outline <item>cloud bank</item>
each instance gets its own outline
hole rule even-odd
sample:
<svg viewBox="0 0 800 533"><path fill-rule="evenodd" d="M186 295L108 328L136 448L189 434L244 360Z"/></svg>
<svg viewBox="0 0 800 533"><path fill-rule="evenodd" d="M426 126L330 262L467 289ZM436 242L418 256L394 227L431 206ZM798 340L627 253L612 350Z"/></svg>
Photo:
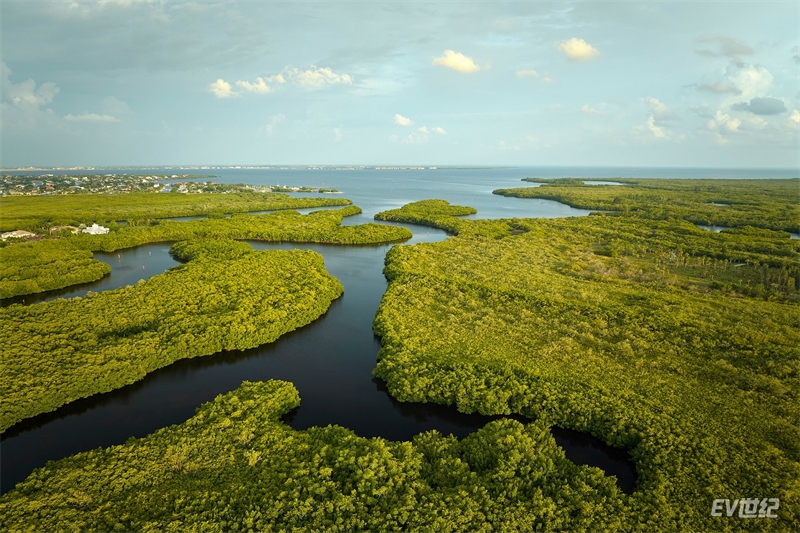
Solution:
<svg viewBox="0 0 800 533"><path fill-rule="evenodd" d="M209 90L214 93L217 98L228 98L237 96L239 94L232 91L230 83L227 82L220 78L215 82L209 85Z"/></svg>
<svg viewBox="0 0 800 533"><path fill-rule="evenodd" d="M353 81L351 76L347 74L337 74L331 68L325 67L321 68L313 65L306 69L302 69L287 67L280 73L265 77L257 77L254 82L239 79L234 85L242 90L240 92L234 91L230 83L221 78L209 85L209 89L218 98L227 98L236 97L244 93L268 94L274 91L273 86L267 84L283 84L288 83L305 88L314 89L329 85L343 84L350 85Z"/></svg>
<svg viewBox="0 0 800 533"><path fill-rule="evenodd" d="M395 114L393 121L395 124L403 126L409 126L413 125L414 121L410 119L399 114Z"/></svg>
<svg viewBox="0 0 800 533"><path fill-rule="evenodd" d="M587 61L601 54L598 50L584 40L577 38L573 38L568 40L563 41L558 45L558 49L568 56L570 59L582 61Z"/></svg>
<svg viewBox="0 0 800 533"><path fill-rule="evenodd" d="M478 71L481 68L475 64L472 58L456 52L452 50L445 50L444 55L433 59L433 66L443 66L462 73L470 73Z"/></svg>

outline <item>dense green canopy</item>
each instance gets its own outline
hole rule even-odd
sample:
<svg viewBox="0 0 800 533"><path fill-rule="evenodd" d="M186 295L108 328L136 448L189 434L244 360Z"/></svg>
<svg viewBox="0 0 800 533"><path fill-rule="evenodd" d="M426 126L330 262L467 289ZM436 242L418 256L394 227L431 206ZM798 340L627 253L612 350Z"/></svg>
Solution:
<svg viewBox="0 0 800 533"><path fill-rule="evenodd" d="M249 383L200 407L193 418L140 439L130 439L126 444L82 453L42 467L0 500L0 529L7 532L38 531L201 531L421 531L444 532L481 531L586 531L621 530L627 522L626 498L612 481L596 468L578 466L566 459L545 425L538 423L523 425L511 419L493 422L461 442L433 431L417 436L412 443L360 438L345 428L331 426L296 432L281 423L278 417L301 403L296 389L287 382L271 381L264 383Z"/></svg>
<svg viewBox="0 0 800 533"><path fill-rule="evenodd" d="M127 221L129 225L137 225L147 221L160 218L202 215L218 215L256 211L350 205L352 201L341 198L295 198L285 194L257 192L243 190L234 193L188 194L172 194L150 193L32 196L11 196L0 198L0 232L21 229L41 232L46 235L51 227L59 225L73 225L99 223L114 223L118 221Z"/></svg>
<svg viewBox="0 0 800 533"><path fill-rule="evenodd" d="M698 181L643 185L629 179L623 187L591 187L565 180L513 195L552 198L613 213L566 219L463 220L475 210L431 199L379 214L375 218L442 227L454 235L443 242L394 246L387 255L385 273L390 282L373 325L383 344L375 372L398 400L450 404L465 412L521 414L537 422L496 421L462 441L429 431L406 443L360 438L337 426L295 432L279 422L280 415L299 405L297 390L284 382L250 383L201 407L194 418L124 445L91 451L46 465L0 500L0 530L146 531L355 530L472 531L797 531L800 525L800 243L784 232L798 222L790 194L799 182L756 182L748 199L744 184ZM103 236L62 239L77 250L114 249L143 242L178 240L171 253L187 263L135 286L78 299L0 310L1 335L10 348L4 356L3 425L80 397L119 386L177 358L264 343L318 316L342 290L312 252L256 252L229 238L339 242L378 242L394 234L380 226L340 227L341 217L358 207L304 216L294 213L141 226ZM553 425L591 433L609 444L630 449L639 476L635 493L626 497L603 472L568 462L547 429ZM711 503L719 498L780 498L777 520L711 517ZM723 224L737 229L712 234L693 223ZM697 218L719 209L729 218ZM277 296L266 293L264 279Z"/></svg>
<svg viewBox="0 0 800 533"><path fill-rule="evenodd" d="M769 180L665 179L614 179L624 185L585 185L581 179L551 179L526 178L530 182L544 183L538 187L531 187L495 190L494 194L524 198L539 198L559 201L577 208L603 210L646 218L663 219L682 219L697 224L730 227L751 226L781 231L800 232L800 179Z"/></svg>
<svg viewBox="0 0 800 533"><path fill-rule="evenodd" d="M222 217L182 222L162 221L150 225L117 227L107 235L79 235L31 242L15 243L0 249L0 299L61 288L80 283L95 281L110 271L108 265L92 259L88 251L113 251L146 243L195 239L219 238L299 242L320 242L336 244L373 244L405 240L413 235L405 228L371 223L353 226L341 226L342 218L362 212L359 207L351 206L340 209L316 211L304 216L292 210L260 215L235 215L230 218Z"/></svg>
<svg viewBox="0 0 800 533"><path fill-rule="evenodd" d="M322 256L312 251L263 251L240 254L242 243L206 242L206 254L198 250L204 243L194 246L199 258L132 286L67 300L56 300L29 306L15 305L0 309L0 335L3 339L2 365L4 377L0 402L0 431L25 418L49 411L74 400L121 387L143 378L147 373L180 359L214 354L223 350L244 349L275 341L278 337L318 318L343 291L342 285L325 271ZM202 260L213 253L218 254L215 260Z"/></svg>
<svg viewBox="0 0 800 533"><path fill-rule="evenodd" d="M543 422L592 433L610 444L630 448L639 474L637 491L626 505L631 520L623 528L652 531L707 531L725 528L788 531L800 524L798 494L800 473L800 328L798 242L779 232L747 229L715 235L683 221L600 216L565 219L468 221L432 214L429 222L459 234L440 243L394 247L387 255L385 272L390 282L374 324L383 344L375 374L386 381L391 394L400 400L452 404L464 412L519 413ZM709 516L714 498L780 497L779 520L727 520ZM393 220L403 220L402 209L393 213ZM411 209L409 220L418 217L418 209Z"/></svg>

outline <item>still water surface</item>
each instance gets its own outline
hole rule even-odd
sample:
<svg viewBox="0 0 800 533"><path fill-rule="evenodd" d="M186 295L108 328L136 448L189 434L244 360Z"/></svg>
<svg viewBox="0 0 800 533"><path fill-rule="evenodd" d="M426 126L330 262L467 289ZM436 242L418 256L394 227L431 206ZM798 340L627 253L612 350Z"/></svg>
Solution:
<svg viewBox="0 0 800 533"><path fill-rule="evenodd" d="M277 342L241 352L226 352L207 357L179 361L150 374L137 383L112 392L87 398L15 425L2 435L0 492L5 493L43 463L87 450L124 443L129 437L143 437L160 428L187 420L199 405L239 386L243 380L281 379L291 381L300 392L302 405L284 418L295 430L337 423L364 437L381 437L392 440L409 440L420 432L434 429L463 438L497 417L463 414L448 406L398 402L386 393L384 384L371 376L380 342L372 331L372 322L387 284L382 272L385 253L392 246L346 246L249 241L256 250L297 249L315 250L324 256L326 269L344 284L345 294L333 303L327 313L313 323L281 337ZM554 428L554 436L573 462L596 466L616 477L621 488L629 493L635 488L636 474L626 450L615 449L586 434ZM156 243L97 257L111 263L112 271L104 287L94 286L93 290L106 290L136 282L144 275L136 267L143 263L147 275L153 275L175 264L167 252L170 244ZM578 216L589 213L545 200L507 199L489 195L478 209L491 212L493 199L525 201L525 213L516 216ZM408 243L440 241L446 237L443 231L406 225L415 235ZM348 224L372 221L367 214L345 218Z"/></svg>
<svg viewBox="0 0 800 533"><path fill-rule="evenodd" d="M111 273L96 281L47 292L4 299L0 300L0 308L16 303L28 305L63 298L83 297L89 292L101 292L135 284L139 281L161 273L178 264L169 254L170 242L148 244L111 253L101 252L94 252L94 259L107 263L111 268Z"/></svg>

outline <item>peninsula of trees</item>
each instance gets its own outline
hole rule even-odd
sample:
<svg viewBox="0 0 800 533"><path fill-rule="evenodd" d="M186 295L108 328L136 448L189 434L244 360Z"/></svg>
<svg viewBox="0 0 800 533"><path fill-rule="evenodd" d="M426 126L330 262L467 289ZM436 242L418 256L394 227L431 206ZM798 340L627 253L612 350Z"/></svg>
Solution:
<svg viewBox="0 0 800 533"><path fill-rule="evenodd" d="M452 404L462 411L489 414L518 413L542 423L588 432L615 446L629 448L638 470L637 490L624 503L624 525L604 524L600 529L655 531L715 531L730 527L751 530L792 531L800 522L798 494L800 475L800 297L800 242L782 231L745 227L720 233L708 232L676 217L665 220L628 214L558 219L461 220L446 213L454 210L443 202L419 202L375 217L429 223L457 235L439 243L395 247L387 254L385 273L390 282L374 323L383 345L374 374L385 381L392 395L402 401ZM746 494L770 494L782 501L779 520L726 522L709 514L713 499ZM611 510L600 504L596 511L606 517ZM757 224L745 211L740 217Z"/></svg>
<svg viewBox="0 0 800 533"><path fill-rule="evenodd" d="M15 305L0 309L0 333L4 340L3 356L4 384L0 415L0 432L23 419L52 410L71 401L124 386L143 378L147 373L183 358L210 355L224 350L247 349L274 341L281 335L309 323L324 313L332 301L343 293L342 285L325 271L322 256L312 251L252 251L248 244L224 240L212 240L179 247L176 254L192 258L189 262L135 285L72 299L61 299L29 306Z"/></svg>
<svg viewBox="0 0 800 533"><path fill-rule="evenodd" d="M59 195L53 196L12 196L0 198L0 231L27 230L46 235L53 226L101 223L114 229L118 221L125 221L128 226L153 224L157 219L200 215L217 216L234 213L351 205L352 201L342 198L296 198L280 193L262 193L238 186L221 186L229 188L204 194L166 194L154 192L142 192L126 194Z"/></svg>
<svg viewBox="0 0 800 533"><path fill-rule="evenodd" d="M43 239L39 241L15 243L0 249L0 299L62 288L99 279L109 271L106 264L91 258L91 251L113 251L152 242L164 242L206 238L218 238L300 242L320 242L338 244L374 244L399 241L410 238L412 233L405 228L370 223L356 226L341 226L343 217L361 213L360 207L350 206L342 209L317 211L307 215L301 215L295 211L287 210L261 215L235 215L230 218L220 216L207 219L182 222L174 221L155 221L151 224L116 227L106 235L71 235L64 237Z"/></svg>

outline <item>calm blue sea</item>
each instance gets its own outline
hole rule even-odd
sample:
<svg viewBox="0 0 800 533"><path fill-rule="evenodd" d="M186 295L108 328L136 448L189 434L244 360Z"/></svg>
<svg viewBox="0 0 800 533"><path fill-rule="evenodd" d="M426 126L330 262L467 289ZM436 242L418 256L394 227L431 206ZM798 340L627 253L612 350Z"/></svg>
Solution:
<svg viewBox="0 0 800 533"><path fill-rule="evenodd" d="M583 215L588 212L545 200L506 198L490 194L495 189L534 185L520 181L526 177L571 177L600 180L620 178L753 179L784 179L800 177L800 169L740 169L612 167L518 167L496 168L445 168L418 170L351 170L279 168L265 169L190 169L160 167L156 168L96 168L91 171L61 171L13 172L17 174L40 174L71 175L91 173L168 174L207 174L210 180L222 183L242 183L258 185L279 185L335 188L363 209L363 216L347 219L349 224L362 223L379 211L399 207L409 202L434 198L447 200L455 204L473 206L479 210L475 218L536 217L557 217ZM295 196L320 196L315 194L294 193Z"/></svg>

